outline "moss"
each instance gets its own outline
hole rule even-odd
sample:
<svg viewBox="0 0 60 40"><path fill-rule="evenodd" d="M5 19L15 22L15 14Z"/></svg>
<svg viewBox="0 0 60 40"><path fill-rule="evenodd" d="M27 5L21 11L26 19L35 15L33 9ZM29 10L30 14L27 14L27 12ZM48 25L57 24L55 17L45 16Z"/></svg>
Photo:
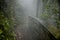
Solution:
<svg viewBox="0 0 60 40"><path fill-rule="evenodd" d="M56 26L50 25L49 24L48 29L55 37L55 38L59 39L60 37L60 31Z"/></svg>

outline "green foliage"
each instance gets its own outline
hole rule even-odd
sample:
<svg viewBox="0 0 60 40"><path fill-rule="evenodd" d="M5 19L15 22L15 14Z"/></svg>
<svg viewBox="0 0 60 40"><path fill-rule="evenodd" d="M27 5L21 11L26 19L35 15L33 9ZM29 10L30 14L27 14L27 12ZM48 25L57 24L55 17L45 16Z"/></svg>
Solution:
<svg viewBox="0 0 60 40"><path fill-rule="evenodd" d="M13 25L12 27L13 23L13 22L11 18L13 17L9 14L12 14L10 10L11 9L9 4L8 8L7 5L5 2L5 0L0 0L0 40L15 40L15 36L16 36L13 30Z"/></svg>
<svg viewBox="0 0 60 40"><path fill-rule="evenodd" d="M58 5L57 0L43 0L44 5L43 3L44 8L43 6L44 10L45 11L43 11L41 16L43 20L48 20L48 19L52 20L52 16L54 16L53 19L54 19L56 24L57 24L57 27L54 26L50 24L48 26L50 27L48 28L53 34L53 36L54 34L57 39L60 39L60 29L59 31L60 25L60 21L58 15L59 17L59 9ZM46 4L44 3L47 2Z"/></svg>
<svg viewBox="0 0 60 40"><path fill-rule="evenodd" d="M45 20L49 18L48 14L47 13L43 13L41 16L43 20Z"/></svg>
<svg viewBox="0 0 60 40"><path fill-rule="evenodd" d="M46 19L46 20L52 17L53 16L57 19L59 18L57 17L59 14L59 10L57 0L51 0L53 1L48 0L44 0L43 3L44 3L43 5L44 7L43 8L44 12L43 10L41 17L43 18L41 19ZM46 3L45 4L45 2L46 2Z"/></svg>
<svg viewBox="0 0 60 40"><path fill-rule="evenodd" d="M9 20L7 17L5 17L3 13L5 12L0 11L0 40L15 40L15 33L13 31L9 22L10 22L10 18Z"/></svg>
<svg viewBox="0 0 60 40"><path fill-rule="evenodd" d="M58 39L60 39L60 30L57 28L55 27L57 26L49 25L48 26L48 30Z"/></svg>
<svg viewBox="0 0 60 40"><path fill-rule="evenodd" d="M3 32L0 28L0 34L4 33Z"/></svg>
<svg viewBox="0 0 60 40"><path fill-rule="evenodd" d="M43 1L44 4L45 2L46 1L47 3L42 5L44 5L43 9L44 7L43 11L44 10L41 15L42 19L47 20L52 18L57 21L54 22L56 22L59 27L60 27L59 24L60 26L59 16L58 18L59 14L59 9L58 5L57 0L50 0L52 1L48 0L47 0Z"/></svg>

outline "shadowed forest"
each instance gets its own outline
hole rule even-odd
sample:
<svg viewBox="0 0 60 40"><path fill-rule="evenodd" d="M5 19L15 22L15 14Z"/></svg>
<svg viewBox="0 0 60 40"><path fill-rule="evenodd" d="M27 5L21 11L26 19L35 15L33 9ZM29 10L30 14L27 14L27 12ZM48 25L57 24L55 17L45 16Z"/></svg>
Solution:
<svg viewBox="0 0 60 40"><path fill-rule="evenodd" d="M60 0L0 0L0 40L60 40Z"/></svg>

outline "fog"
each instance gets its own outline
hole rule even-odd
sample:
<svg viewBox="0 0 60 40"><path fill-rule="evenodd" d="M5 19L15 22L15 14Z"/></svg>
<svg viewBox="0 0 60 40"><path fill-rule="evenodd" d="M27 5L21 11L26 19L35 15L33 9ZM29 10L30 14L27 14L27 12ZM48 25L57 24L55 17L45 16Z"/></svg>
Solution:
<svg viewBox="0 0 60 40"><path fill-rule="evenodd" d="M36 16L37 8L37 0L16 0L15 10L15 14L17 18L17 20L21 23L25 23L26 24L28 20L28 16ZM21 22L21 20L22 20L22 21Z"/></svg>
<svg viewBox="0 0 60 40"><path fill-rule="evenodd" d="M33 16L36 17L36 13L37 13L37 0L16 0L16 3L15 3L15 8L14 8L14 11L15 11L15 17L17 21L16 22L17 22L17 26L16 26L15 30L18 35L17 35L17 40L34 40L32 39L32 36L30 31L28 23L29 21L28 20L29 19L29 16ZM24 37L21 39L20 37L21 37L21 34ZM23 35L22 34L23 34ZM30 35L30 36L29 35ZM19 37L18 37L19 36ZM29 37L28 37L29 36Z"/></svg>
<svg viewBox="0 0 60 40"><path fill-rule="evenodd" d="M59 22L60 21L56 22L58 21L56 20L60 20L55 18L59 17L58 16L56 13L60 12L55 9L59 9L57 3L57 1L55 0L56 1L52 0L47 0L49 1L45 0L3 0L3 2L2 0L0 4L1 4L0 8L1 6L1 11L0 9L1 14L1 18L0 19L4 19L2 20L0 20L1 22L0 26L2 27L0 31L1 31L0 35L1 33L1 39L3 39L4 40L6 35L7 39L8 40L10 39L10 35L9 37L10 33L11 30L11 33L14 29L14 31L11 36L11 39L14 34L15 35L14 40L16 37L16 40L56 40L56 38L60 39L60 35L59 34L60 32L57 28L59 27L56 27L60 25ZM7 31L6 33L4 32ZM5 28L6 27L8 28ZM10 28L11 27L13 28Z"/></svg>
<svg viewBox="0 0 60 40"><path fill-rule="evenodd" d="M39 39L39 40L45 40L45 38L46 38L46 40L51 40L50 38L50 36L48 36L48 34L45 34L48 33L48 31L46 32L46 29L44 28L45 26L42 26L42 24L46 25L48 23L44 24L44 21L43 21L40 19L39 18L42 18L40 17L41 15L40 14L42 14L43 10L45 10L43 8L42 0L16 0L15 7L14 7L14 11L15 11L15 17L17 21L16 22L17 22L17 25L15 29L17 35L17 40L38 40ZM38 19L41 21L39 22ZM42 22L42 24L40 22ZM47 35L47 37L45 37ZM23 38L21 39L21 37ZM39 37L41 37L39 38ZM38 17L38 18L37 18ZM36 18L36 19L35 18ZM45 30L45 31L44 30ZM45 36L44 35L45 35ZM23 36L23 37L22 37ZM44 38L43 38L44 37ZM52 37L53 38L53 37ZM53 40L53 39L52 40Z"/></svg>

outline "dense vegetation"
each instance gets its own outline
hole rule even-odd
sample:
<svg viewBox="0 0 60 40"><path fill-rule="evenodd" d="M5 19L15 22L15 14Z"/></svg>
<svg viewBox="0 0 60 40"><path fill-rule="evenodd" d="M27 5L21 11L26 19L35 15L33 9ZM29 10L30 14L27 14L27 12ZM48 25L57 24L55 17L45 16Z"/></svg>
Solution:
<svg viewBox="0 0 60 40"><path fill-rule="evenodd" d="M58 1L56 0L43 0L43 4L44 8L43 6L43 11L41 16L43 20L47 21L48 26L47 24L48 28L48 30L52 31L50 32L53 33L54 36L58 39L60 39L60 26L59 13L59 8Z"/></svg>
<svg viewBox="0 0 60 40"><path fill-rule="evenodd" d="M4 16L4 15L2 11L0 11L0 40L14 40L14 33L9 22L11 22L9 21L11 20Z"/></svg>
<svg viewBox="0 0 60 40"><path fill-rule="evenodd" d="M13 30L13 28L12 24L13 26L12 22L13 24L12 18L10 14L11 13L5 12L6 10L4 9L7 9L7 6L3 4L7 4L3 1L5 0L0 0L0 40L15 40L15 34ZM9 10L8 9L8 11L9 11Z"/></svg>

